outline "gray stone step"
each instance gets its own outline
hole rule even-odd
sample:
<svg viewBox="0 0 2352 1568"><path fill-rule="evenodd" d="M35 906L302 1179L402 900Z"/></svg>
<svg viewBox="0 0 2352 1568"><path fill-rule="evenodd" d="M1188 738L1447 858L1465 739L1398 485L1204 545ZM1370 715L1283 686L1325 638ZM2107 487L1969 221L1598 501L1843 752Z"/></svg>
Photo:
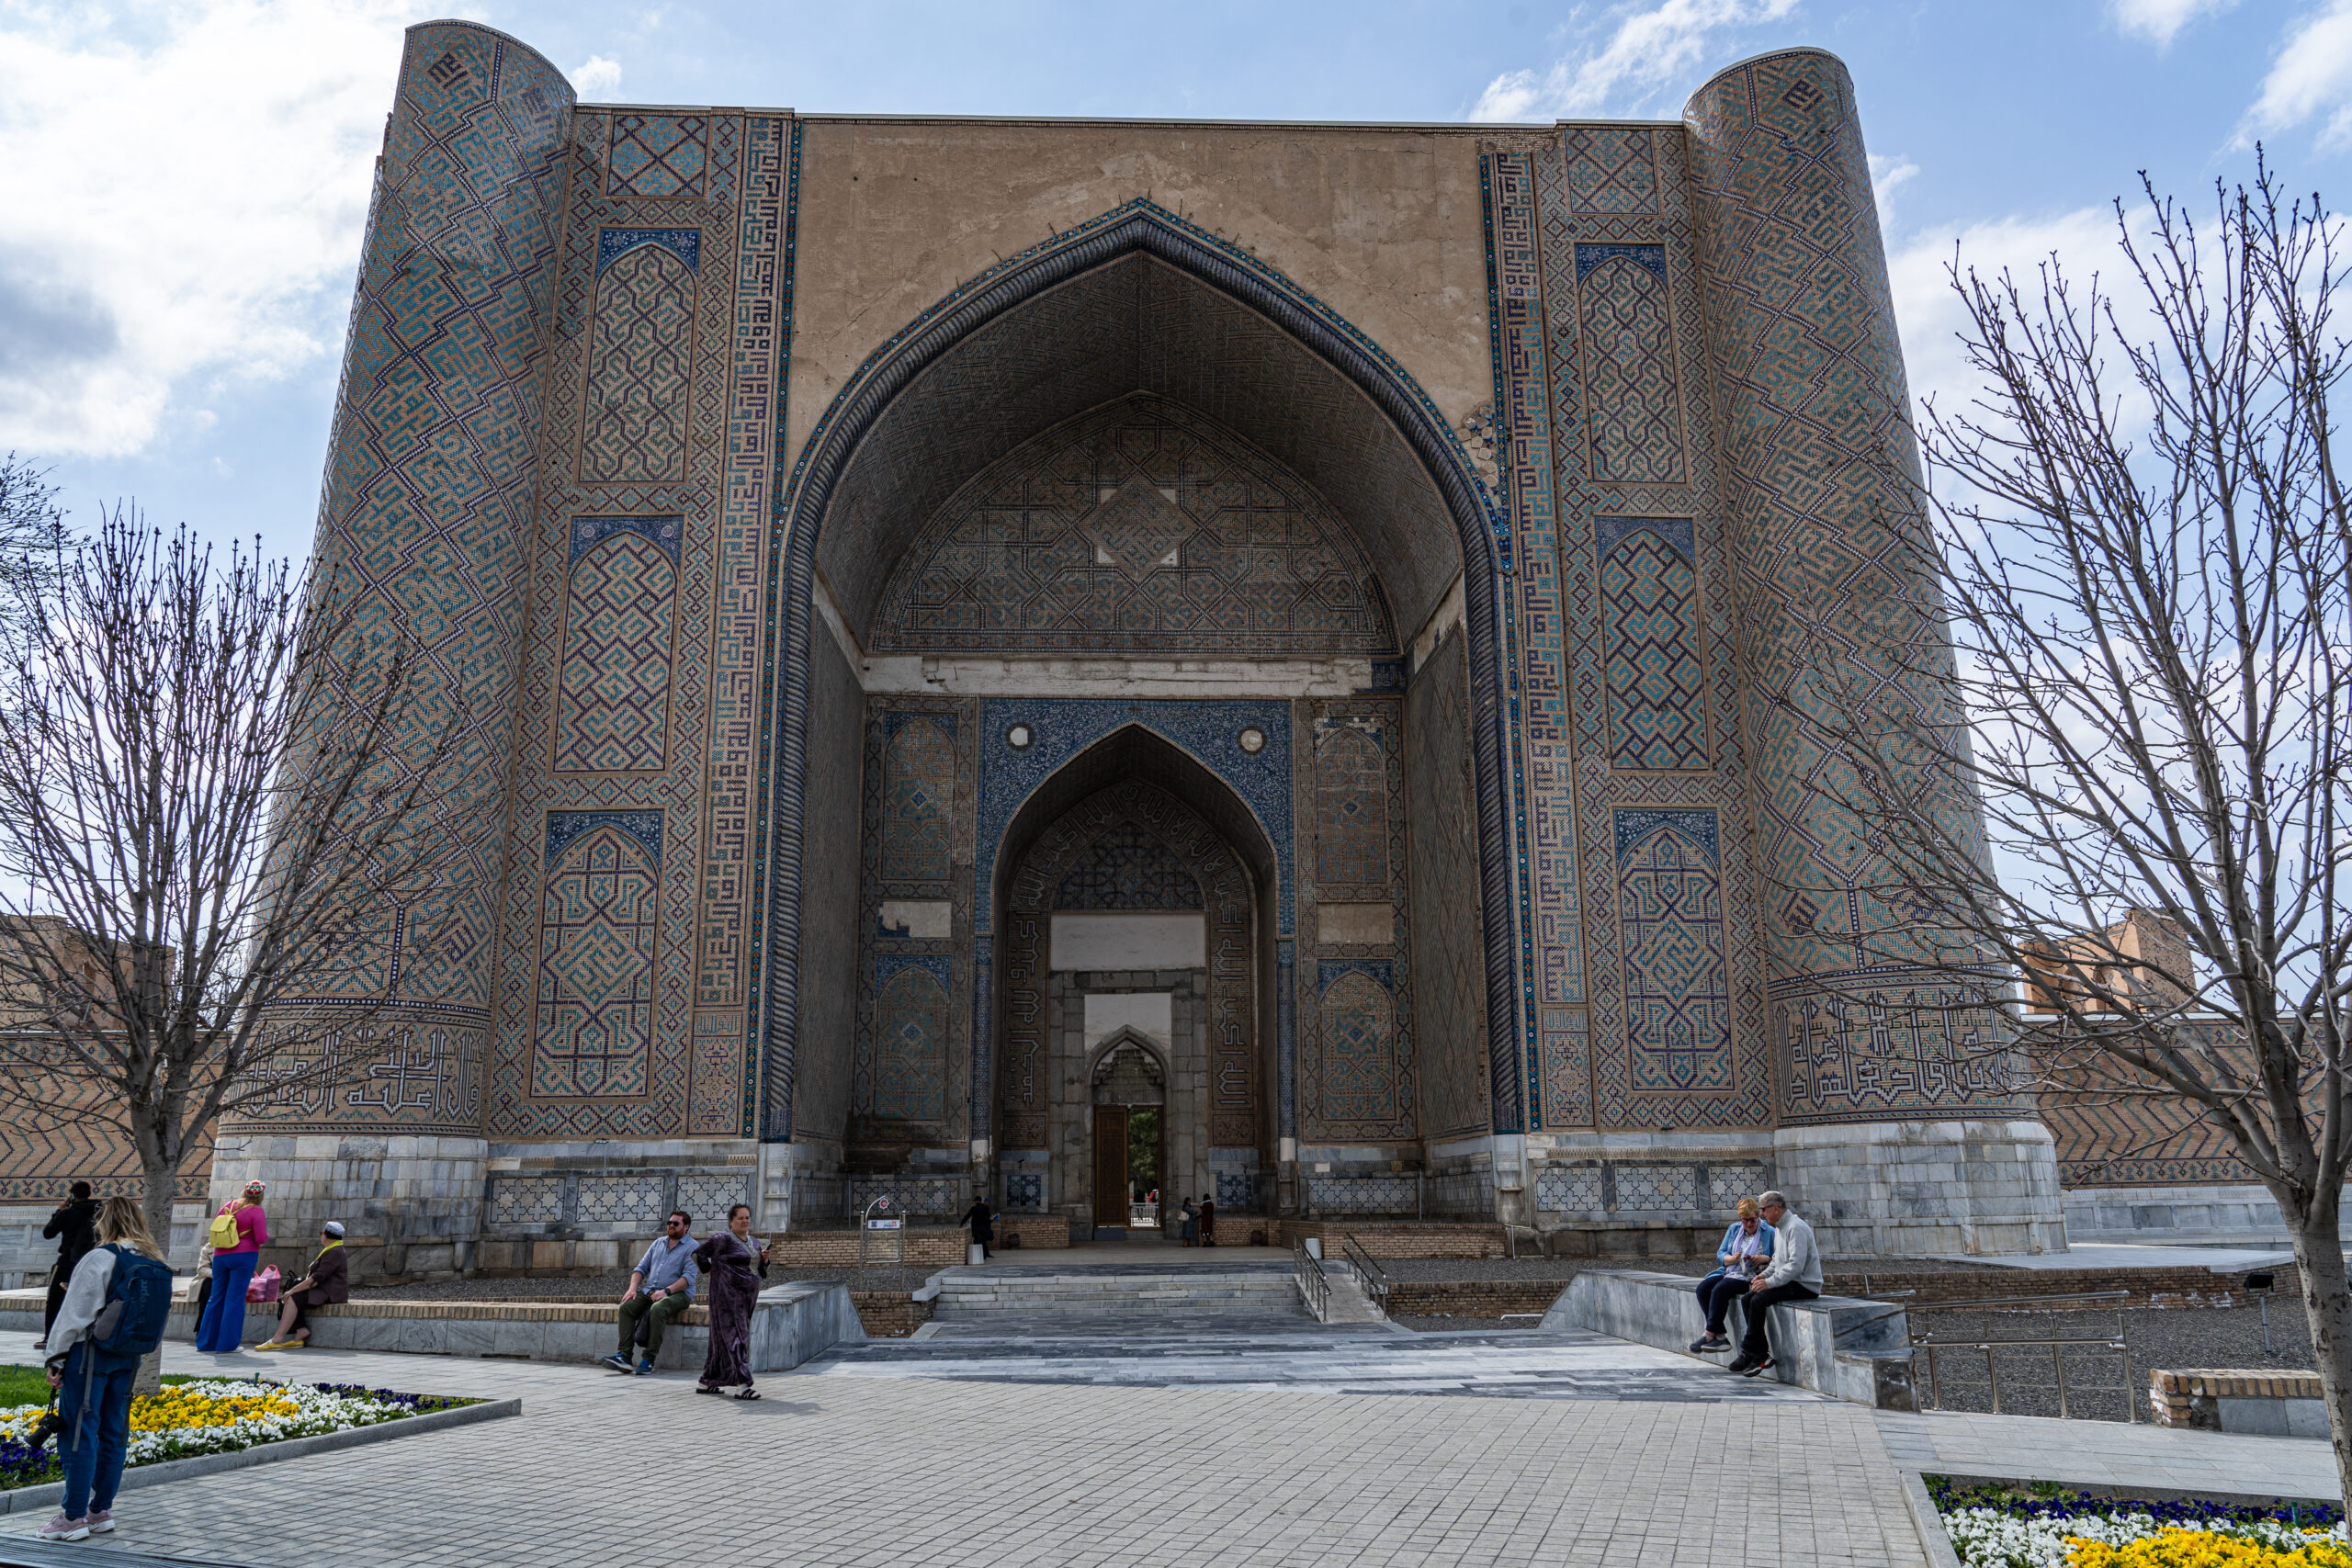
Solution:
<svg viewBox="0 0 2352 1568"><path fill-rule="evenodd" d="M1287 1269L1261 1266L1212 1270L1207 1269L1045 1270L953 1269L942 1277L933 1312L940 1319L981 1314L1018 1314L1031 1318L1126 1313L1241 1313L1286 1314L1295 1306L1296 1292Z"/></svg>

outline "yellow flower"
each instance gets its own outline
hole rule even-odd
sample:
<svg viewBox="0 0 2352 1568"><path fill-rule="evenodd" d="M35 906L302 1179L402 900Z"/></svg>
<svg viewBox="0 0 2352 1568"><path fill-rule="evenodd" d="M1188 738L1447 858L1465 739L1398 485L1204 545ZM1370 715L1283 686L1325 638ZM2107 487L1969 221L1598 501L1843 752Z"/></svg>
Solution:
<svg viewBox="0 0 2352 1568"><path fill-rule="evenodd" d="M2333 1540L2314 1540L2296 1550L2284 1550L2211 1530L2169 1528L2120 1547L2081 1538L2068 1538L2067 1568L2352 1568L2352 1551Z"/></svg>

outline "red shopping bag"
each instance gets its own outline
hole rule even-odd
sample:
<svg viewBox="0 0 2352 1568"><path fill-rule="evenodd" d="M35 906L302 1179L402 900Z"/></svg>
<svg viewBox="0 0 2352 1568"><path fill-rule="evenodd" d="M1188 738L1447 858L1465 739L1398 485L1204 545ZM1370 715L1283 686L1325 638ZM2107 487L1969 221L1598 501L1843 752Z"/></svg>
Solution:
<svg viewBox="0 0 2352 1568"><path fill-rule="evenodd" d="M245 1299L250 1303L277 1302L279 1297L280 1274L275 1265L264 1266L249 1283Z"/></svg>

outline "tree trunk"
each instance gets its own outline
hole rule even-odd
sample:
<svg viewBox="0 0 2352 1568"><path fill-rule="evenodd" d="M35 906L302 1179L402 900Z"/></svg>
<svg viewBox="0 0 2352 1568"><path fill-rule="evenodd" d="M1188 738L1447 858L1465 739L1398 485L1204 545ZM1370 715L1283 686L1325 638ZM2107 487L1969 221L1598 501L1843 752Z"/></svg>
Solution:
<svg viewBox="0 0 2352 1568"><path fill-rule="evenodd" d="M133 1398L158 1393L162 1391L161 1370L163 1351L159 1348L141 1359L133 1384Z"/></svg>
<svg viewBox="0 0 2352 1568"><path fill-rule="evenodd" d="M2316 1369L2326 1408L2343 1497L2352 1498L2352 1285L2348 1285L2339 1226L2340 1193L2324 1183L2315 1200L2304 1212L2282 1198L2278 1207L2290 1226Z"/></svg>
<svg viewBox="0 0 2352 1568"><path fill-rule="evenodd" d="M164 1250L167 1262L172 1249L172 1209L176 1183L176 1170L158 1168L151 1164L144 1171L143 1213L149 1229Z"/></svg>

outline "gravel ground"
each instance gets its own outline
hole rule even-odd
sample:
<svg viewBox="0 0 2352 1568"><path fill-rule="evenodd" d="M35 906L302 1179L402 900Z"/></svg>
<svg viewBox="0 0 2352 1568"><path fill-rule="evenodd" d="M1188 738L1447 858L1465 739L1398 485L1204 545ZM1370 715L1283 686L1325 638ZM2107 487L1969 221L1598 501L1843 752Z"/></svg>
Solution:
<svg viewBox="0 0 2352 1568"><path fill-rule="evenodd" d="M2119 1314L2130 1346L2132 1387L2138 1419L2146 1420L2147 1373L2153 1369L2310 1370L2313 1363L2300 1303L2274 1301L2269 1306L2271 1353L2265 1354L2260 1308L2136 1310ZM1982 1412L1992 1408L1988 1358L1999 1373L2002 1413L2037 1416L2061 1414L2050 1347L1992 1350L1956 1348L1937 1354L1934 1400L1939 1408ZM1942 1342L2109 1337L2118 1332L2119 1314L2093 1312L1921 1313L1910 1319L1915 1343L1925 1334ZM2067 1414L2079 1418L2124 1420L2123 1396L2117 1390L2123 1357L2112 1348L2081 1347L2060 1348L2068 1383ZM1916 1359L1921 1404L1929 1401L1927 1356Z"/></svg>
<svg viewBox="0 0 2352 1568"><path fill-rule="evenodd" d="M1522 1257L1517 1259L1495 1258L1474 1259L1376 1259L1392 1277L1400 1280L1450 1281L1530 1280L1570 1280L1581 1269L1634 1269L1686 1275L1695 1279L1713 1269L1713 1258L1642 1258L1579 1259ZM1964 1271L2019 1278L2024 1270L1960 1259L1939 1259L1930 1266L1917 1259L1838 1257L1826 1261L1831 1272L1914 1271L1931 1266L1949 1272Z"/></svg>

